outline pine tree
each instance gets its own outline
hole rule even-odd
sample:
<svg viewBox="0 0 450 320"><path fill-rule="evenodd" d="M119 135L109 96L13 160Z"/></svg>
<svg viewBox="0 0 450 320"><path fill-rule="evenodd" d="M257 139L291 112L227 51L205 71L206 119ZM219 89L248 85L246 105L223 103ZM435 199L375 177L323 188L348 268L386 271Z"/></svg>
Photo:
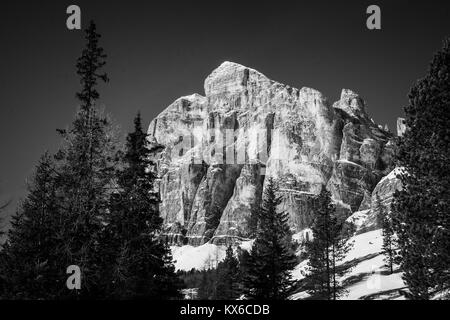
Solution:
<svg viewBox="0 0 450 320"><path fill-rule="evenodd" d="M217 288L217 294L216 299L221 300L233 300L238 298L240 293L240 280L239 261L234 255L233 249L231 245L226 249L226 255L225 260L218 265L218 277L216 286Z"/></svg>
<svg viewBox="0 0 450 320"><path fill-rule="evenodd" d="M180 298L181 283L175 273L170 250L160 237L163 219L159 215L159 197L154 185L156 176L151 169L154 165L150 158L151 151L147 135L142 129L141 118L139 113L134 122L134 131L128 135L125 154L123 156L123 168L117 174L118 191L111 195L110 215L104 241L105 249L115 258L111 265L111 274L106 273L108 280L113 279L109 286L114 298L163 299Z"/></svg>
<svg viewBox="0 0 450 320"><path fill-rule="evenodd" d="M349 240L351 236L352 228L341 218L337 216L335 206L332 202L330 193L324 186L315 201L314 216L314 220L311 227L313 236L312 240L306 243L306 256L308 259L308 272L306 276L306 280L308 291L315 298L322 299L335 300L346 292L338 279L350 270L346 267L339 264L344 258L353 245Z"/></svg>
<svg viewBox="0 0 450 320"><path fill-rule="evenodd" d="M109 119L101 114L97 108L96 103L100 96L97 88L99 81L108 82L108 76L101 71L105 64L106 56L103 49L99 45L100 36L97 32L95 24L91 22L86 32L86 46L77 62L77 73L80 77L81 91L76 94L80 102L80 108L69 130L59 130L65 142L63 146L57 153L55 157L58 162L58 185L62 209L59 213L62 219L61 233L65 243L61 250L59 263L64 266L75 265L79 266L82 272L82 289L78 292L72 291L67 293L67 298L101 298L103 294L100 289L99 280L103 273L101 268L104 255L99 250L100 239L107 214L109 196L113 189L114 174L117 162L115 157L117 142Z"/></svg>
<svg viewBox="0 0 450 320"><path fill-rule="evenodd" d="M399 142L398 165L404 167L405 172L399 176L404 187L395 194L393 225L398 238L399 251L403 273L403 277L409 288L411 299L429 299L434 291L450 287L450 217L449 213L450 201L449 189L450 185L450 44L450 38L444 41L443 49L436 53L430 65L427 75L416 83L411 90L409 96L409 104L405 109L407 130Z"/></svg>
<svg viewBox="0 0 450 320"><path fill-rule="evenodd" d="M247 266L245 268L247 271L244 277L244 286L246 296L254 299L267 299L278 300L287 298L296 282L292 279L291 272L296 264L296 258L294 253L291 249L291 236L288 224L288 217L287 213L278 211L277 206L281 203L281 199L277 194L278 190L274 180L270 178L267 185L259 217L257 235L251 251Z"/></svg>
<svg viewBox="0 0 450 320"><path fill-rule="evenodd" d="M396 254L395 245L394 234L391 221L389 217L385 216L382 223L383 246L382 247L385 257L384 261L389 270L391 274L394 272L394 265Z"/></svg>
<svg viewBox="0 0 450 320"><path fill-rule="evenodd" d="M41 159L37 167L32 183L29 187L29 194L12 220L12 226L8 235L8 239L0 253L0 277L3 283L2 290L0 288L0 297L11 299L54 299L63 288L65 276L65 270L56 265L58 251L56 250L62 243L58 233L59 222L57 213L58 207L55 183L55 169L53 161L49 155L45 154Z"/></svg>
<svg viewBox="0 0 450 320"><path fill-rule="evenodd" d="M376 196L376 206L378 214L379 223L382 229L383 243L382 247L384 256L385 256L384 261L386 266L389 270L391 274L394 272L394 265L396 257L396 250L395 237L393 228L392 224L392 220L386 208L383 204L378 194Z"/></svg>

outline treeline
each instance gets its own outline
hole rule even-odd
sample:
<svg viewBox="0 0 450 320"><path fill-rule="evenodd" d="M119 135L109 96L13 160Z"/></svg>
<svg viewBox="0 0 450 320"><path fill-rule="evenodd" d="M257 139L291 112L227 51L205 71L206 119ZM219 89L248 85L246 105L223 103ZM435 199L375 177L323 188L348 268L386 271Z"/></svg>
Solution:
<svg viewBox="0 0 450 320"><path fill-rule="evenodd" d="M287 213L279 210L280 198L277 182L268 177L261 201L255 201L248 221L250 234L255 239L250 251L227 249L226 258L213 270L176 273L168 245L161 240L162 219L159 213L159 196L155 189L155 165L150 159L151 149L139 115L135 118L133 131L127 135L125 147L121 147L109 118L99 111L96 104L99 98L98 84L108 81L108 75L102 71L106 63L106 55L99 43L100 36L93 22L86 31L86 45L76 65L81 87L77 95L80 107L70 127L59 131L63 142L56 154L44 153L37 166L27 196L13 218L7 240L0 250L0 299L183 299L182 288L196 288L190 295L199 299L240 299L277 300L286 299L295 292L307 291L313 299L336 300L347 292L340 280L349 270L349 265L342 262L353 245L350 239L354 233L353 226L337 213L330 194L324 186L314 202L312 213L311 237L305 242L300 256L292 240ZM398 265L408 286L410 299L430 299L437 293L450 289L450 209L450 42L448 39L432 61L428 74L413 87L409 96L409 106L405 108L407 131L398 141L397 165L405 169L399 176L404 187L394 195L392 210L388 210L378 197L376 204L383 233L383 251L387 268L392 274ZM70 265L81 269L81 287L69 288L67 269ZM301 259L308 259L302 282L294 280L293 271ZM218 224L218 214L206 222L213 227Z"/></svg>
<svg viewBox="0 0 450 320"><path fill-rule="evenodd" d="M77 74L80 78L81 90L76 94L80 107L70 127L64 130L58 130L63 142L56 154L44 153L37 166L27 196L13 218L7 240L0 252L0 299L177 299L183 297L184 281L191 281L198 275L176 274L169 247L162 241L161 232L163 222L159 212L159 196L155 189L155 165L150 159L152 148L142 127L140 115L135 118L134 131L128 134L125 146L121 147L111 122L97 107L99 97L98 84L110 81L103 71L107 57L99 43L100 37L92 21L86 32L86 46L76 64ZM273 179L268 179L262 202L256 202L251 214L254 242L250 252L242 251L236 256L231 246L227 250L225 260L219 263L217 269L203 272L197 282L197 296L203 299L236 299L242 296L248 299L285 299L296 290L297 283L292 276L292 271L299 262L288 223L288 214L277 210L281 201L277 184ZM69 280L68 267L80 270L78 281ZM333 226L337 233L340 226ZM215 220L208 223L218 224Z"/></svg>
<svg viewBox="0 0 450 320"><path fill-rule="evenodd" d="M350 269L339 265L352 245L349 239L353 233L353 227L337 214L336 209L331 200L331 194L324 188L317 198L313 209L315 218L312 229L314 236L312 240L304 242L305 250L302 256L297 256L298 245L293 242L289 226L287 213L278 210L281 201L277 184L273 179L269 178L265 188L262 202L259 206L255 206L252 211L252 218L255 222L255 238L250 252L239 248L233 252L232 246L228 247L225 260L217 265L217 268L199 271L195 270L179 273L190 290L188 295L190 299L211 300L249 299L264 300L284 300L296 292L301 291L307 291L316 299L324 299L335 300L345 292L338 278L345 274ZM309 259L309 265L305 274L306 278L301 282L294 279L293 270L302 259Z"/></svg>
<svg viewBox="0 0 450 320"><path fill-rule="evenodd" d="M180 298L183 284L176 275L168 246L160 240L162 221L158 211L159 197L154 188L155 174L151 169L154 165L149 159L151 149L139 115L135 119L133 132L128 134L125 148L120 148L110 120L97 109L96 102L100 97L97 87L99 83L108 81L108 77L102 70L106 62L106 56L99 43L99 36L92 21L86 32L86 46L76 64L77 73L80 78L81 90L76 94L81 105L71 126L65 130L58 130L63 140L61 148L54 154L44 154L37 167L26 198L14 217L7 241L0 252L0 297L4 299L173 299ZM80 269L81 281L75 281L74 289L65 284L69 276L66 272L69 265Z"/></svg>
<svg viewBox="0 0 450 320"><path fill-rule="evenodd" d="M396 165L402 168L398 176L402 183L402 188L394 194L394 201L389 209L377 195L374 205L383 239L382 252L387 273L401 272L408 289L404 292L409 299L431 299L439 295L444 298L450 297L450 111L450 39L446 39L443 47L433 58L427 75L413 86L409 95L409 104L405 109L407 130L403 136L397 139ZM276 195L277 187L273 180L269 180L261 207L255 204L247 221L250 236L256 238L251 252L240 251L236 255L232 270L237 269L237 291L227 298L238 296L259 299L286 299L291 293L307 291L312 299L336 299L346 294L345 285L338 280L350 270L351 263L342 263L353 244L350 237L354 234L354 227L337 214L329 192L324 187L315 200L312 215L311 238L303 243L303 251L295 258L287 222L287 214L275 211L279 201ZM223 270L191 272L191 278L198 288L198 298L216 299L217 284L223 281L220 275ZM291 272L298 261L307 259L307 265L303 273L304 279L298 282L292 279ZM226 260L231 261L230 248ZM227 269L227 263L218 268Z"/></svg>
<svg viewBox="0 0 450 320"><path fill-rule="evenodd" d="M254 211L257 215L256 237L250 252L239 249L234 253L232 246L227 247L225 260L220 262L215 269L199 271L194 270L182 274L188 287L197 289L193 297L202 300L227 300L239 298L265 300L277 300L286 299L295 289L295 282L292 278L291 272L298 262L292 242L290 230L287 221L287 214L276 210L281 200L278 194L277 184L270 178L264 192L263 202Z"/></svg>

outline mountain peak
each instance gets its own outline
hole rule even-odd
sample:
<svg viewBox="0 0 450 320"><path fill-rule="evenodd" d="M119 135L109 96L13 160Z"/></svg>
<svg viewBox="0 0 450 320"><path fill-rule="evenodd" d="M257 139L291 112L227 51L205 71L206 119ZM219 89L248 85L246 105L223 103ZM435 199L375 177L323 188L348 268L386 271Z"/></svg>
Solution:
<svg viewBox="0 0 450 320"><path fill-rule="evenodd" d="M382 173L391 167L393 148L388 142L389 134L381 130L373 130L373 126L366 114L364 102L357 93L347 89L342 90L340 99L332 109L324 96L317 90L305 87L299 89L271 80L260 72L237 63L225 61L210 74L205 81L205 97L193 95L180 98L155 119L148 129L155 142L165 147L155 159L159 166L158 174L161 178L160 192L163 205L160 209L164 220L164 233L172 244L186 243L196 246L209 242L225 244L241 238L248 232L245 218L251 213L252 203L263 195L265 177L271 177L280 182L280 189L283 193L283 206L291 217L290 223L293 231L298 232L309 227L309 214L313 197L326 185L343 215L349 216L360 208L369 206L369 198ZM203 223L209 218L212 211L211 203L220 215L220 222L214 226Z"/></svg>
<svg viewBox="0 0 450 320"><path fill-rule="evenodd" d="M221 94L232 94L241 92L245 89L250 78L257 80L269 82L269 79L261 73L256 70L234 62L225 61L218 67L206 78L204 86L206 96L211 96Z"/></svg>
<svg viewBox="0 0 450 320"><path fill-rule="evenodd" d="M368 119L365 101L361 98L359 94L349 89L342 89L341 94L340 100L334 104L334 108L342 110L350 116L354 118Z"/></svg>

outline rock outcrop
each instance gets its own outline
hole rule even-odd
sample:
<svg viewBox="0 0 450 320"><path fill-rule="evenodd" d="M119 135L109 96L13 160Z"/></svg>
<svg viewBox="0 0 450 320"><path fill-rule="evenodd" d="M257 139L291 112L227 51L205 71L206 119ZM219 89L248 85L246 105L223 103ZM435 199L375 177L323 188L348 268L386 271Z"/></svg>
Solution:
<svg viewBox="0 0 450 320"><path fill-rule="evenodd" d="M404 174L404 170L401 168L395 168L386 176L381 179L376 186L370 196L364 198L364 199L360 206L359 210L353 213L347 220L355 224L357 233L362 233L375 230L381 228L380 214L388 214L391 212L391 208L394 193L402 188L402 184L398 175Z"/></svg>
<svg viewBox="0 0 450 320"><path fill-rule="evenodd" d="M362 205L370 206L369 201L377 184L392 168L393 143L391 134L380 127L369 118L365 102L358 94L346 89L342 90L341 99L332 105L319 91L309 88L297 89L271 80L260 72L235 63L225 62L210 74L205 81L205 96L196 94L178 99L151 122L148 132L151 140L159 149L155 156L160 179L159 188L162 202L160 210L165 222L165 234L172 243L198 245L210 241L214 243L226 243L249 236L246 222L253 205L261 200L266 177L273 177L278 181L283 199L280 209L289 212L291 229L296 232L306 228L311 222L312 198L325 186L330 190L341 214L348 216L359 210Z"/></svg>

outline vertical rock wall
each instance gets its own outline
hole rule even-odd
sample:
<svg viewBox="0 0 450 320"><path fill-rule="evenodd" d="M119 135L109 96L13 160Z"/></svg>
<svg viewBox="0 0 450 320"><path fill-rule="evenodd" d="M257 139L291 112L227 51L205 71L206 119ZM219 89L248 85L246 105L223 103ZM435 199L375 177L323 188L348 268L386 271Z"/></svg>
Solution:
<svg viewBox="0 0 450 320"><path fill-rule="evenodd" d="M261 200L266 176L278 180L283 201L279 209L289 211L291 228L297 232L311 223L312 198L319 192L322 185L327 186L342 213L349 216L360 208L365 199L370 198L376 185L392 168L393 147L391 134L377 125L368 117L365 102L355 93L349 90L343 90L339 101L331 105L320 92L310 88L297 89L271 80L257 71L235 63L225 62L210 74L205 81L205 97L197 94L178 99L151 122L148 132L153 143L161 147L155 156L160 177L161 213L165 221L165 233L172 243L199 245L207 241L218 243L227 243L247 237L246 220L253 205Z"/></svg>

